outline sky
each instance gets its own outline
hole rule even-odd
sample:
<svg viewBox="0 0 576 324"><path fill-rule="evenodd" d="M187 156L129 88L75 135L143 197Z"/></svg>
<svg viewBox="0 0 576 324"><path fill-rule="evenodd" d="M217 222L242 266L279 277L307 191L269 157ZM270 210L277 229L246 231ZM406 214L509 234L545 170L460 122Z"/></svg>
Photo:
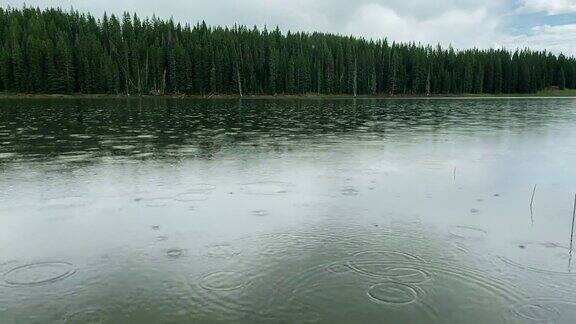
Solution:
<svg viewBox="0 0 576 324"><path fill-rule="evenodd" d="M194 24L201 20L210 25L228 25L241 24L251 26L266 26L271 29L277 26L284 31L318 31L376 39L387 38L392 41L413 41L425 44L451 45L456 48L487 47L514 49L528 47L576 56L576 0L160 0L0 0L0 6L21 7L25 5L43 8L50 7L72 8L98 16L105 12L119 14L125 11L135 12L140 16L157 16L163 18L172 18L178 22Z"/></svg>

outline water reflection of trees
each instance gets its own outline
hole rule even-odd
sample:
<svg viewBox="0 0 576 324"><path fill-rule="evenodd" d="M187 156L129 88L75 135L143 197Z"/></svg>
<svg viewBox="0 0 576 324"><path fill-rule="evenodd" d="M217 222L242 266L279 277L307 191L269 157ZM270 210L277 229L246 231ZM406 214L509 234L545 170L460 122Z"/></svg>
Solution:
<svg viewBox="0 0 576 324"><path fill-rule="evenodd" d="M500 99L474 100L461 99L443 100L416 99L412 100L292 100L288 99L276 100L255 99L251 100L205 100L154 98L146 99L134 98L130 99L4 100L0 102L1 152L14 152L24 155L39 155L51 156L73 152L92 152L99 155L140 155L147 152L159 153L176 152L181 148L190 153L197 149L198 157L209 158L225 147L246 146L277 148L283 145L305 145L307 140L319 140L331 136L357 140L393 137L397 140L446 134L475 135L485 132L516 131L550 126L573 118L572 100L522 100ZM112 147L119 146L135 148L119 152Z"/></svg>

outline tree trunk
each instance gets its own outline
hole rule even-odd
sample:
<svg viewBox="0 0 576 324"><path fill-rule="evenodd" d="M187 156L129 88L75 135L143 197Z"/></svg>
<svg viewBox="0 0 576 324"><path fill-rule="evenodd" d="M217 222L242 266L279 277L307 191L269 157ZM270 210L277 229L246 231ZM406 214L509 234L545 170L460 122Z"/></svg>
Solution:
<svg viewBox="0 0 576 324"><path fill-rule="evenodd" d="M356 97L357 95L357 58L355 58L354 64L353 81L353 96Z"/></svg>
<svg viewBox="0 0 576 324"><path fill-rule="evenodd" d="M242 88L242 84L241 79L239 66L237 66L236 73L237 75L238 91L241 98L243 95Z"/></svg>
<svg viewBox="0 0 576 324"><path fill-rule="evenodd" d="M141 75L139 63L137 69L138 86L138 91L140 95L142 94L142 90Z"/></svg>
<svg viewBox="0 0 576 324"><path fill-rule="evenodd" d="M431 88L430 72L428 72L426 83L426 95L429 96L430 96Z"/></svg>
<svg viewBox="0 0 576 324"><path fill-rule="evenodd" d="M165 90L166 82L166 68L164 68L161 86L160 92L163 96Z"/></svg>
<svg viewBox="0 0 576 324"><path fill-rule="evenodd" d="M145 73L144 74L144 87L148 89L146 90L149 90L148 86L148 82L149 64L149 58L148 49L146 52Z"/></svg>

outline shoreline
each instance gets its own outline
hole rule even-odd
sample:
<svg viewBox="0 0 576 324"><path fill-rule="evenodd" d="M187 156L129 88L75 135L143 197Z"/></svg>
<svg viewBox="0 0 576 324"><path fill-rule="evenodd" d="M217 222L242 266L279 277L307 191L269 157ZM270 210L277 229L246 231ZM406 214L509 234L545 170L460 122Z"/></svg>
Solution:
<svg viewBox="0 0 576 324"><path fill-rule="evenodd" d="M313 94L291 95L282 94L276 95L246 95L242 96L234 95L212 95L208 96L196 95L136 95L114 94L38 94L16 93L6 93L0 92L0 99L189 99L212 100L223 100L242 99L253 100L257 99L270 100L284 100L288 99L297 100L333 100L337 99L350 100L387 100L426 99L436 100L443 99L531 99L576 99L576 91L567 91L566 93L552 92L548 93L522 94L501 94L497 95L489 94L430 95L432 96L414 95L400 95L396 96L376 95L359 95L355 97L351 95L321 95Z"/></svg>

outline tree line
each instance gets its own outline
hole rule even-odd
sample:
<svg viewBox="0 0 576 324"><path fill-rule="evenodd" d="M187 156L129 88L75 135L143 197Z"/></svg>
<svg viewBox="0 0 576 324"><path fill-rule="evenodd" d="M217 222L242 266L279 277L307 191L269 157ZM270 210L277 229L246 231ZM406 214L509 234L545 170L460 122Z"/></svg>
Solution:
<svg viewBox="0 0 576 324"><path fill-rule="evenodd" d="M204 22L192 25L152 17L143 19L125 12L123 16L105 15L98 19L89 14L70 11L25 7L21 9L0 8L0 91L27 93L152 94L192 94L197 95L230 94L349 94L400 95L532 93L551 87L576 88L576 58L544 51L492 49L455 50L450 48L358 38L322 33L282 32L277 28L273 30L244 27L209 27Z"/></svg>

